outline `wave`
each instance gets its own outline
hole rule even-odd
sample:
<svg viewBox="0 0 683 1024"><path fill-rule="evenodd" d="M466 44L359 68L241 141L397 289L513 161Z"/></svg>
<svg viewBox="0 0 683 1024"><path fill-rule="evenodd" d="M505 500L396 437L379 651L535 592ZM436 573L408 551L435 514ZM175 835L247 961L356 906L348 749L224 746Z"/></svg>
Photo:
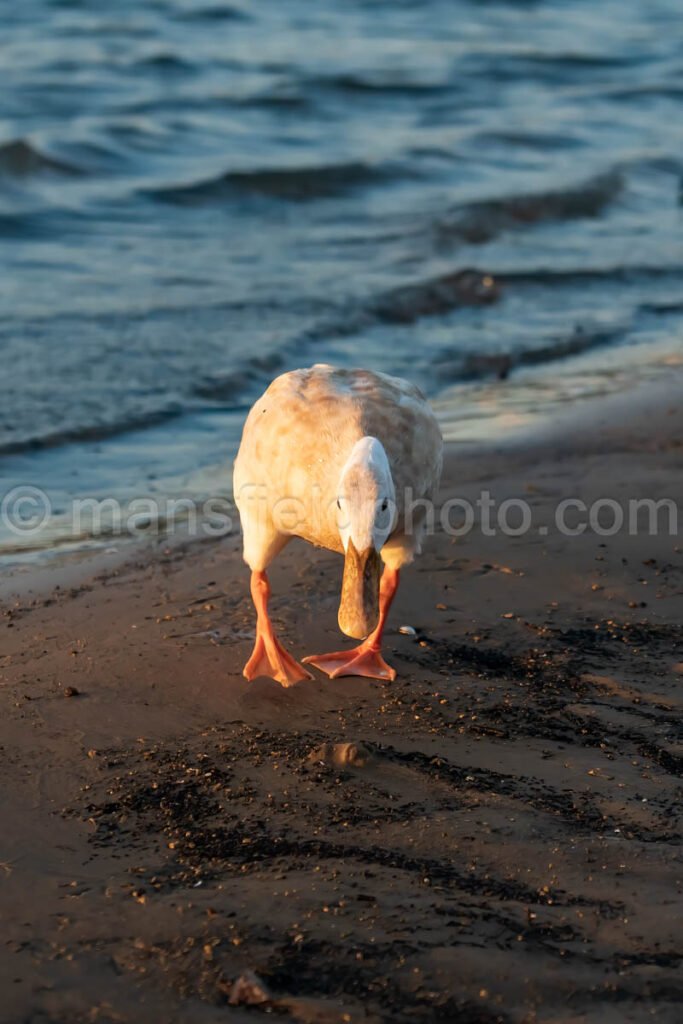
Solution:
<svg viewBox="0 0 683 1024"><path fill-rule="evenodd" d="M627 68L642 62L643 56L623 54L610 54L606 53L570 51L554 53L548 53L536 51L528 51L512 55L504 55L503 59L544 67L564 67L572 69L594 68L598 69Z"/></svg>
<svg viewBox="0 0 683 1024"><path fill-rule="evenodd" d="M615 200L624 188L624 178L620 171L614 170L588 179L581 184L562 189L512 196L472 203L455 208L438 220L432 227L438 242L460 241L472 244L480 244L490 240L506 230L547 221L557 221L595 217L601 214L606 206Z"/></svg>
<svg viewBox="0 0 683 1024"><path fill-rule="evenodd" d="M58 447L65 444L83 442L96 442L136 430L143 430L180 416L185 410L180 403L174 402L161 408L107 422L88 425L79 425L34 436L12 440L0 441L0 456L6 456L28 451L36 451Z"/></svg>
<svg viewBox="0 0 683 1024"><path fill-rule="evenodd" d="M409 325L424 317L442 316L462 308L485 306L498 302L507 287L571 287L590 283L630 284L653 279L660 281L668 279L678 283L683 275L683 267L662 267L637 265L630 267L621 266L585 269L507 271L496 273L474 268L461 269L442 275L389 289L358 304L354 310L347 303L321 319L296 339L297 346L356 334L374 324ZM578 347L561 351L555 343L548 349L537 349L540 360L579 353L586 338L579 329L570 344ZM675 302L658 304L651 303L638 306L635 311L663 314L678 312L683 305ZM589 332L589 338L601 339L603 332Z"/></svg>
<svg viewBox="0 0 683 1024"><path fill-rule="evenodd" d="M556 287L572 286L585 283L617 283L632 284L642 281L655 280L661 282L667 278L678 285L683 274L683 265L678 265L618 264L610 266L560 269L556 270L543 268L504 271L499 278L502 285L510 285Z"/></svg>
<svg viewBox="0 0 683 1024"><path fill-rule="evenodd" d="M16 209L10 212L6 210L0 209L0 239L6 238L23 239L53 239L68 225L72 227L84 221L85 217L80 211L53 207L38 206L32 209ZM8 323L8 317L4 315L1 322L3 327Z"/></svg>
<svg viewBox="0 0 683 1024"><path fill-rule="evenodd" d="M496 273L474 268L461 269L447 274L390 289L360 304L356 310L349 312L347 305L331 317L326 318L306 332L305 340L314 341L353 334L376 322L388 324L409 325L424 317L444 315L460 308L482 306L497 303L506 288L529 287L570 287L586 284L633 284L640 281L669 279L678 285L683 274L683 267L635 265L557 270L535 269ZM678 302L645 304L636 308L636 312L671 313L680 309ZM577 336L571 344L582 344L582 339Z"/></svg>
<svg viewBox="0 0 683 1024"><path fill-rule="evenodd" d="M44 224L42 213L28 212L0 212L0 239L24 239L46 237L49 233L49 228Z"/></svg>
<svg viewBox="0 0 683 1024"><path fill-rule="evenodd" d="M545 130L536 132L509 128L476 133L475 140L479 142L518 146L541 151L575 150L584 146L584 141L568 132L556 133Z"/></svg>
<svg viewBox="0 0 683 1024"><path fill-rule="evenodd" d="M251 21L250 15L244 10L229 4L220 3L215 5L193 6L188 8L181 12L176 12L175 16L181 21L203 22L210 21L216 22L225 21Z"/></svg>
<svg viewBox="0 0 683 1024"><path fill-rule="evenodd" d="M598 90L598 96L613 100L627 102L644 98L649 99L661 99L680 100L683 95L683 85L665 82L661 83L645 82L637 85L619 86L606 86Z"/></svg>
<svg viewBox="0 0 683 1024"><path fill-rule="evenodd" d="M638 308L638 312L660 316L676 315L683 312L683 301L675 301L651 302L641 304Z"/></svg>
<svg viewBox="0 0 683 1024"><path fill-rule="evenodd" d="M42 153L36 146L22 139L17 139L0 145L0 172L16 176L27 176L43 172L59 173L72 176L76 176L83 173L79 167Z"/></svg>
<svg viewBox="0 0 683 1024"><path fill-rule="evenodd" d="M281 89L274 90L238 97L231 97L230 101L232 105L245 109L249 108L266 110L303 112L312 110L312 103L310 98L295 92L288 92Z"/></svg>
<svg viewBox="0 0 683 1024"><path fill-rule="evenodd" d="M623 329L604 329L588 330L578 326L572 335L552 341L546 345L531 349L523 349L505 353L463 353L453 349L439 353L432 363L438 370L440 381L450 383L458 381L465 382L494 377L504 381L514 369L545 364L581 354L593 349L613 343L623 335Z"/></svg>
<svg viewBox="0 0 683 1024"><path fill-rule="evenodd" d="M500 291L497 280L491 275L477 270L464 269L421 282L388 290L365 306L363 313L385 323L409 324L422 317L443 314L461 306L485 305L497 301Z"/></svg>
<svg viewBox="0 0 683 1024"><path fill-rule="evenodd" d="M197 70L196 66L180 56L169 51L159 51L136 60L131 67L142 69L147 69L164 72L187 72Z"/></svg>
<svg viewBox="0 0 683 1024"><path fill-rule="evenodd" d="M239 395L245 402L245 396L271 378L275 372L283 369L285 362L284 352L281 350L262 357L253 357L247 360L237 369L202 379L193 387L193 394L198 397L216 401L232 401Z"/></svg>
<svg viewBox="0 0 683 1024"><path fill-rule="evenodd" d="M399 79L390 79L372 78L354 73L347 73L327 76L323 75L307 78L304 83L307 90L315 92L324 89L349 94L357 93L413 97L439 95L451 90L449 85L441 83L410 81Z"/></svg>
<svg viewBox="0 0 683 1024"><path fill-rule="evenodd" d="M198 408L197 399L212 402L229 404L235 410L246 409L266 383L285 367L285 349L262 356L249 358L233 370L202 378L189 388L187 394L158 407L130 413L104 422L74 425L63 429L47 430L39 434L14 438L9 435L0 436L0 456L14 455L24 452L56 448L67 444L97 442L135 431L141 431L173 420ZM289 347L291 356L298 349L298 341L294 338ZM292 366L297 361L294 355Z"/></svg>
<svg viewBox="0 0 683 1024"><path fill-rule="evenodd" d="M299 168L278 168L248 171L230 171L211 178L192 183L146 190L146 194L158 200L180 204L195 204L214 200L237 192L258 194L286 200L301 201L337 196L359 187L375 184L394 176L388 167L360 162L343 163Z"/></svg>
<svg viewBox="0 0 683 1024"><path fill-rule="evenodd" d="M464 56L460 68L461 75L471 82L477 80L485 82L510 83L524 82L529 83L576 86L580 75L582 84L588 83L599 85L601 78L611 73L633 69L642 63L642 57L627 55L571 52L563 53L548 53L537 51L506 53L495 49L491 51L473 51Z"/></svg>

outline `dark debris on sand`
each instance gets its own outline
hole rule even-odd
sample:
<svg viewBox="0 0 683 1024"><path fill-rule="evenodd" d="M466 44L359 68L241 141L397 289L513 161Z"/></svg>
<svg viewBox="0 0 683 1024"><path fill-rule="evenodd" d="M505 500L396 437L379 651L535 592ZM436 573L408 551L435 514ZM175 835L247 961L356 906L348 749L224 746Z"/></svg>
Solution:
<svg viewBox="0 0 683 1024"><path fill-rule="evenodd" d="M458 1021L480 1024L536 1019L534 1005L562 1004L580 1016L600 1006L638 1015L650 1005L673 1008L683 995L680 951L665 920L655 932L638 905L639 878L650 864L667 864L662 884L671 885L680 859L678 718L665 699L635 686L607 700L591 669L597 654L606 665L627 656L638 665L681 646L680 628L600 622L590 630L543 629L532 648L494 647L483 640L416 642L407 656L437 683L379 685L358 713L340 711L334 740L328 729L264 728L240 720L145 748L100 753L98 782L83 794L83 806L67 809L91 823L94 851L116 851L120 861L119 887L152 914L184 908L176 938L123 940L114 952L117 968L190 999L217 1006L229 1004L236 980L251 970L270 995L249 1008L298 1020Z"/></svg>

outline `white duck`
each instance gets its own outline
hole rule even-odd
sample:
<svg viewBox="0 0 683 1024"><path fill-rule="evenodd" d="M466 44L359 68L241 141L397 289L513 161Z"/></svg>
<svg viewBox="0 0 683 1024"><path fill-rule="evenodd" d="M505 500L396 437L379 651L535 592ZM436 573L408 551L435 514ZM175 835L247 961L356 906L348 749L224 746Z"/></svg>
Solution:
<svg viewBox="0 0 683 1024"><path fill-rule="evenodd" d="M430 503L435 499L441 471L443 442L437 421L420 390L404 380L363 369L344 370L321 364L287 373L275 379L249 412L234 469L234 492L242 523L245 560L251 569L251 593L257 613L256 642L243 673L248 680L265 674L288 686L311 676L278 642L268 612L270 589L266 568L294 535L346 556L338 621L343 633L363 641L351 650L303 658L331 676L355 675L394 680L396 673L381 656L381 642L387 615L399 583L399 570L420 552ZM385 565L380 584L380 559Z"/></svg>

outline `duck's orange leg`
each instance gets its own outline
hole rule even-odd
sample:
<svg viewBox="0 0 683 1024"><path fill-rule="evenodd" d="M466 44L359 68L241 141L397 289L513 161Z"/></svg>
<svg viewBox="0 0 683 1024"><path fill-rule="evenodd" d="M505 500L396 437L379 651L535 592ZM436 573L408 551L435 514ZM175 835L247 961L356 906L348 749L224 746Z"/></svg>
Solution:
<svg viewBox="0 0 683 1024"><path fill-rule="evenodd" d="M297 662L285 649L276 638L268 611L268 603L271 591L266 571L253 571L251 577L251 594L257 613L256 639L253 652L243 670L243 675L249 680L262 676L269 676L287 687L305 679L312 679L312 675Z"/></svg>
<svg viewBox="0 0 683 1024"><path fill-rule="evenodd" d="M332 678L349 675L361 676L386 680L394 680L397 672L386 663L381 654L381 641L388 613L399 584L399 571L385 566L380 585L379 618L377 625L371 634L358 646L348 651L342 651L321 655L312 655L303 659L304 664L311 664L328 674Z"/></svg>

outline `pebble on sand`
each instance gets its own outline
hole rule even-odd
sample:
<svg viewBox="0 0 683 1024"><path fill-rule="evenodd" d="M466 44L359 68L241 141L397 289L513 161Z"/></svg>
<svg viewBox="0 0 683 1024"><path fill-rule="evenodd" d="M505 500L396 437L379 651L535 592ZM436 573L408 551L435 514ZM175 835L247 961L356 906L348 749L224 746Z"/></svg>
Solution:
<svg viewBox="0 0 683 1024"><path fill-rule="evenodd" d="M229 1005L261 1005L274 1002L266 985L255 972L248 970L238 977L232 986L229 999Z"/></svg>

